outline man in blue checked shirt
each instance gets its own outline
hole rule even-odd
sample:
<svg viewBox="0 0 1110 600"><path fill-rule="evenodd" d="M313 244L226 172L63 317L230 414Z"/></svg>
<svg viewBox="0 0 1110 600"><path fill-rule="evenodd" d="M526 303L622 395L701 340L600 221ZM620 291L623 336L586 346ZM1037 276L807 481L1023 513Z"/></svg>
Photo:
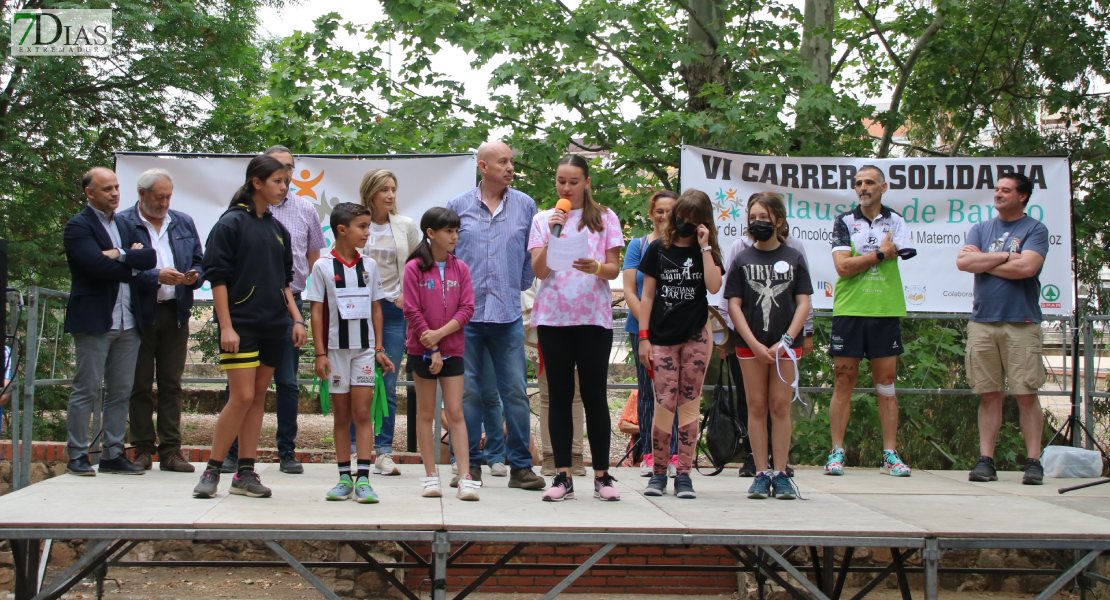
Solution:
<svg viewBox="0 0 1110 600"><path fill-rule="evenodd" d="M505 458L510 468L509 488L542 490L545 481L532 471L532 459L530 451L530 415L526 386L526 364L520 292L529 289L534 278L530 254L526 251L529 228L538 208L532 198L510 187L514 177L513 152L504 142L488 142L479 147L477 157L481 180L477 187L451 200L446 206L458 214L462 220L455 254L470 267L475 297L475 315L466 327L464 407L470 450L470 473L473 479L481 481L481 464L487 459L479 448L484 412L498 410L493 405L486 407L483 402L484 374L489 377L484 358L488 352L497 391L504 408L505 438ZM450 485L457 486L457 476Z"/></svg>

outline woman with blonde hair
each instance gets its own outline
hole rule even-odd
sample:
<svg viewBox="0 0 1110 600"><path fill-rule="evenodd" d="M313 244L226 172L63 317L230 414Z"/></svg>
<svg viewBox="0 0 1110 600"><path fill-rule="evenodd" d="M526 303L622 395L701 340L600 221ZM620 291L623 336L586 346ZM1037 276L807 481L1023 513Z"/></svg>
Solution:
<svg viewBox="0 0 1110 600"><path fill-rule="evenodd" d="M371 211L370 234L362 253L377 262L385 297L380 303L383 317L382 338L378 349L383 349L394 365L400 365L404 353L406 337L406 322L404 317L402 296L405 261L420 243L421 235L413 220L400 214L396 204L398 183L394 173L384 169L376 169L366 173L360 185L361 204ZM399 471L391 457L396 410L396 381L398 369L382 374L388 405L388 412L374 443L376 457L374 474L387 475L400 475Z"/></svg>

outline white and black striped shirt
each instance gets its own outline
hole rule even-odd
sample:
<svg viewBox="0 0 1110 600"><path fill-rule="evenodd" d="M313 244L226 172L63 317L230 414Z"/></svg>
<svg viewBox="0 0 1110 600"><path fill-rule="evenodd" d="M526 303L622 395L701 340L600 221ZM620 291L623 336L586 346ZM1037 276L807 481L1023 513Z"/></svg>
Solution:
<svg viewBox="0 0 1110 600"><path fill-rule="evenodd" d="M346 263L333 252L328 256L321 257L313 266L305 297L309 302L324 302L327 337L326 349L368 349L376 347L371 319L342 319L337 308L336 288L367 288L371 301L376 301L385 297L377 265L372 258L361 256L353 263Z"/></svg>

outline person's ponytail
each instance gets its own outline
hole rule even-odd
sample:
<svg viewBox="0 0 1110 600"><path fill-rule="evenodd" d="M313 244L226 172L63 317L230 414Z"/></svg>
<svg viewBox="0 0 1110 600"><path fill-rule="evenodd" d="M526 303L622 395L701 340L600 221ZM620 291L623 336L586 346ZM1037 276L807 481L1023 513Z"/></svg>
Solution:
<svg viewBox="0 0 1110 600"><path fill-rule="evenodd" d="M429 271L433 266L435 262L432 253L429 240L426 233L424 233L421 241L406 260L406 263L414 259L419 259L418 268L421 272Z"/></svg>
<svg viewBox="0 0 1110 600"><path fill-rule="evenodd" d="M228 208L238 205L246 206L249 209L253 208L253 187L249 182L236 190L230 203Z"/></svg>

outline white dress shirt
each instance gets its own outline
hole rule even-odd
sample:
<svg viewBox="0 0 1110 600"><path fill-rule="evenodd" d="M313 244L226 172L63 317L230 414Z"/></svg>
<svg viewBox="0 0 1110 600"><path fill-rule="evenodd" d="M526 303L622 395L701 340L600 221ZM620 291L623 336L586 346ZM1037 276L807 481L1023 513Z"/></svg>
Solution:
<svg viewBox="0 0 1110 600"><path fill-rule="evenodd" d="M156 269L171 268L175 266L174 256L170 239L168 234L172 218L168 211L163 220L160 231L149 221L140 208L137 212L143 225L147 230L157 255ZM160 284L157 294L157 301L162 302L176 299L176 285Z"/></svg>
<svg viewBox="0 0 1110 600"><path fill-rule="evenodd" d="M112 319L112 330L120 329L127 330L135 327L135 322L131 307L131 296L129 283L120 283L116 303L113 308ZM120 253L118 260L123 261L126 255L126 250L122 248L121 239L114 214L110 217L105 213L93 207L95 213L108 234L114 248L118 249Z"/></svg>

